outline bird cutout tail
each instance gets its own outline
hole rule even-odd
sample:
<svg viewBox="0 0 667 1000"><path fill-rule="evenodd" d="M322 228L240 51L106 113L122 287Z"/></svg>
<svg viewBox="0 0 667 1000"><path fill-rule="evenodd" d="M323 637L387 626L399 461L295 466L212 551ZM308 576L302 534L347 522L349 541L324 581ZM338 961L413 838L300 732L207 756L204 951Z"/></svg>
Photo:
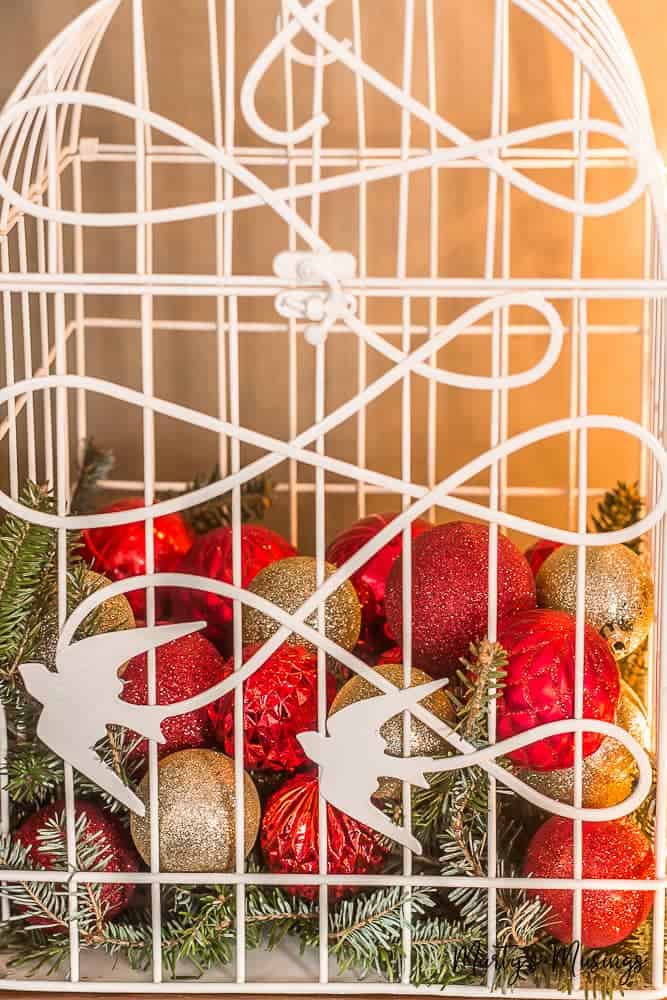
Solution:
<svg viewBox="0 0 667 1000"><path fill-rule="evenodd" d="M118 704L119 710L116 717L108 721L132 730L146 738L162 744L166 742L161 726L164 721L174 715L174 705L137 705L123 702Z"/></svg>

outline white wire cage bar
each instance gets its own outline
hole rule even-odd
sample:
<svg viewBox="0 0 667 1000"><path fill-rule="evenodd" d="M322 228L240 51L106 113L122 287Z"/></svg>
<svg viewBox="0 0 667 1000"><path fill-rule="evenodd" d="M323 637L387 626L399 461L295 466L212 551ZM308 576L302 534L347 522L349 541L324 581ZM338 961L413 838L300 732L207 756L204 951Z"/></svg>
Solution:
<svg viewBox="0 0 667 1000"><path fill-rule="evenodd" d="M152 109L152 69L160 40L147 34L146 0L99 0L58 36L29 69L0 114L0 256L5 372L0 429L6 462L0 506L31 521L36 516L17 502L22 478L41 479L55 487L58 514L44 521L59 531L59 628L75 632L66 612L67 530L145 520L148 576L154 573L153 517L231 490L233 515L234 668L243 679L268 658L293 627L318 611L318 726L326 734L326 654L384 688L372 669L324 638L324 600L353 568L325 579L325 545L342 509L362 517L380 497L402 511L404 622L411 621L411 520L461 514L489 523L488 635L496 638L498 534L510 530L579 545L575 717L583 716L583 607L586 546L601 543L586 532L589 504L611 484L589 474L599 434L625 434L650 510L641 528L649 533L658 612L652 638L649 714L658 766L654 877L643 881L583 880L581 820L576 818L572 880L500 878L496 822L497 770L490 772L487 877L464 880L414 874L412 853L405 848L399 875L327 876L327 813L319 803L320 875L293 877L245 872L243 809L237 809L235 871L201 874L159 872L158 747L150 743L151 871L123 875L75 871L73 769L65 765L68 871L3 871L3 882L45 881L69 885L71 918L86 883L139 883L151 893L153 966L144 977L97 962L80 947L76 918L71 920L69 968L65 976L3 979L3 986L24 991L181 992L184 983L163 980L161 888L175 884L234 885L237 920L234 965L186 986L191 993L387 993L387 983L338 977L326 950L330 885L397 885L406 889L403 978L390 991L412 994L410 888L476 885L486 889L489 961L495 948L496 894L499 889L548 886L575 890L573 937L580 938L584 888L650 889L653 897L652 987L629 996L665 997L664 924L667 881L667 699L663 602L667 553L664 537L665 297L664 179L640 72L607 0L489 0L478 12L491 26L483 139L464 132L441 106L439 79L452 5L444 0L391 0L392 22L401 29L400 60L391 77L367 60L386 0L261 0L264 44L242 53L238 25L250 6L238 0L196 0L205 13L209 138ZM319 590L250 661L242 662L241 485L260 472L271 472L292 542L305 538L317 560ZM69 517L70 477L79 444L95 426L98 402L136 414L142 467L101 484L109 490L143 493L145 509L124 514ZM261 960L246 949L245 888L251 884L318 886L320 945L315 962ZM572 108L562 119L512 128L512 18L518 14L532 19L568 54ZM518 197L568 220L568 273L515 274L512 249L526 233L514 215ZM155 501L161 493L185 488L186 480L160 474L164 419L212 440L221 480L183 499ZM643 250L640 270L600 277L585 274L584 247L588 224L637 210ZM598 341L632 351L640 387L639 411L599 417L592 406L591 355ZM445 267L447 185L473 177L486 217L476 234L479 268L462 276ZM211 350L212 410L160 396L162 341L175 336L192 365L202 344ZM113 19L125 16L131 69L131 101L89 88L96 56ZM203 221L213 225L212 251L201 272L158 266L160 227ZM249 403L262 391L247 360L269 339L286 388L279 425L254 419ZM537 427L518 424L512 396L542 381L558 363L565 371L559 418ZM305 252L313 270L286 276L258 244L249 265L244 245L264 210L275 216L290 261ZM566 439L565 475L556 482L515 478L513 462L523 450L562 436ZM157 200L159 170L173 167L212 179L209 199L164 207ZM131 342L136 356L131 380L91 369L90 337ZM132 179L131 208L88 207L91 170L117 184L124 168ZM466 452L455 441L453 391L474 396L484 428ZM122 270L103 273L89 267L97 242L106 231L121 240ZM243 685L235 685L235 800L243 801ZM377 442L387 432L373 407L393 392L396 451L378 462ZM395 114L380 143L373 144L377 94ZM471 375L449 367L448 349L457 337L473 362ZM327 236L333 213L349 216L352 236L343 246ZM392 224L374 214L374 191L392 184ZM339 132L330 111L337 86L347 95L349 124ZM560 525L543 524L521 504L554 502ZM263 116L263 89L281 94L282 119L273 124ZM582 805L582 731L575 731L575 809ZM476 985L447 987L452 996L478 996L492 991L492 971ZM102 123L123 118L133 133L132 142L110 140ZM307 311L314 298L331 306L330 322L314 324ZM517 369L512 351L517 343L535 344L535 358ZM333 261L340 252L354 257L354 269L339 279ZM155 624L155 577L147 585L147 625ZM527 986L514 991L530 998L562 996L557 991ZM148 659L149 703L156 703L155 652ZM410 683L410 626L404 629L404 682ZM0 794L2 831L11 829L7 789ZM381 255L374 234L385 225L391 237ZM410 795L404 784L403 822L410 827ZM420 255L413 255L415 226L421 226ZM416 716L437 729L435 717L420 709ZM342 426L355 428L348 440L335 437ZM495 710L490 709L489 734L495 743ZM552 181L567 176L566 194Z"/></svg>

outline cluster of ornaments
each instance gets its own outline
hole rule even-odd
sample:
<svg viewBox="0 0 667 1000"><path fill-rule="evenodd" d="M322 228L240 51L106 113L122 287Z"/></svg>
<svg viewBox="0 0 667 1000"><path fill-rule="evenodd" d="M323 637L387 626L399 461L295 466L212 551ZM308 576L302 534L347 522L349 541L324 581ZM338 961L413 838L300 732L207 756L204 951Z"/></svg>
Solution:
<svg viewBox="0 0 667 1000"><path fill-rule="evenodd" d="M293 632L244 683L241 728L244 776L243 855L258 843L269 872L305 876L320 871L318 778L297 737L322 725L322 704L330 715L381 692L327 656L323 688L319 681L317 648ZM155 571L179 571L239 585L261 600L242 607L242 655L233 658L234 605L231 599L195 590L158 591L157 610L160 620L206 621L206 630L162 646L155 657L157 703L173 704L209 689L250 659L281 626L266 610L266 602L292 615L318 590L317 563L274 532L258 524L241 527L240 579L234 579L232 529L223 527L197 538L178 514L154 519ZM497 635L508 656L507 678L497 701L497 739L501 740L575 715L576 626L578 549L542 540L524 554L501 534L497 554ZM162 871L201 872L229 871L236 866L238 830L234 755L238 742L234 691L207 708L169 719L162 727L166 742L159 749L159 858ZM434 527L417 519L411 526L411 687L441 677L454 679L470 646L488 632L489 529L463 520ZM618 661L638 648L650 629L653 610L652 580L641 559L625 546L613 545L589 549L586 558L582 670L584 717L618 724L645 745L647 719L639 698L620 679ZM402 537L401 532L336 589L324 605L324 634L342 649L356 653L396 686L404 687L404 611ZM583 825L583 877L643 878L652 872L653 852L639 827L630 821ZM597 734L583 734L583 805L594 809L627 799L636 779L635 761L621 744ZM327 805L328 873L342 876L382 872L391 845L373 829ZM574 736L567 733L534 742L510 755L511 765L527 784L556 800L574 803ZM584 892L583 945L604 946L621 941L647 917L651 903L650 892ZM109 840L107 871L133 871L152 861L147 773L137 789L146 804L145 817L131 816L131 844L119 822L89 803L76 803L99 836ZM85 541L90 568L111 581L146 572L144 524L87 531ZM547 878L572 876L572 822L553 816L536 831L525 854L525 873ZM325 579L342 566L392 521L395 514L374 514L359 521L335 538L326 552ZM118 628L131 627L146 614L143 591L102 604L102 614ZM568 890L534 890L554 911L553 935L566 942L571 937L572 893ZM137 656L123 667L124 699L137 705L148 703L147 657ZM413 755L446 756L447 742L413 717L410 750ZM395 716L381 727L389 755L404 755L404 717ZM444 688L423 701L429 711L453 727L456 707ZM107 885L105 902L111 915L129 904L132 886ZM17 833L32 852L40 850L35 834L47 817L38 812ZM375 796L378 802L401 801L400 781L382 777ZM318 892L312 885L294 886L289 890L311 899ZM132 753L147 762L147 742L138 739ZM133 509L144 501L129 500L108 510ZM315 611L306 623L317 630L319 617ZM350 890L331 888L334 900Z"/></svg>

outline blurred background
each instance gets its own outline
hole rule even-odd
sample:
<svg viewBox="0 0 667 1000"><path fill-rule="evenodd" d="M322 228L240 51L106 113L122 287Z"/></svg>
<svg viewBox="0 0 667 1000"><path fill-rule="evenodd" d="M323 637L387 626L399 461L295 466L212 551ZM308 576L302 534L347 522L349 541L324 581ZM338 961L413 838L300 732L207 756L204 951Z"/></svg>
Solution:
<svg viewBox="0 0 667 1000"><path fill-rule="evenodd" d="M491 134L493 0L435 0L435 31L429 46L425 2L416 0L412 90L427 102L429 62L435 62L436 110L475 139ZM284 439L314 422L314 351L300 335L291 341L285 329L261 330L277 320L272 296L240 298L240 416L245 425ZM215 134L215 104L211 89L210 30L206 0L144 0L150 101L152 109L212 141ZM412 176L409 187L407 275L474 278L484 275L488 181L486 171L454 169L438 173L436 232L429 225L434 190L429 172ZM213 298L155 298L155 391L158 396L213 414L219 413L221 359L216 347L217 302ZM420 483L436 482L489 447L491 406L488 394L439 387L430 394L424 379L411 378L411 479ZM591 303L587 343L589 411L640 419L646 314L640 301ZM510 130L571 115L577 83L569 53L522 11L510 7L510 54L505 82ZM495 276L566 279L573 269L573 219L501 185L495 227ZM361 142L359 107L363 107L365 162L401 145L401 112L367 86L359 95L351 72L337 64L325 70L323 105L332 122L323 135L323 177L351 169ZM398 270L399 184L392 179L367 187L365 208L358 189L322 197L321 233L333 248L362 256L362 218L367 224L366 267L374 277L393 277ZM574 442L565 436L540 443L511 459L503 473L507 509L548 523L566 525L573 512ZM238 91L247 70L275 32L281 0L240 0L236 4L233 136L238 155L270 186L285 185L289 174L285 150L264 151L239 112ZM86 373L136 388L141 388L139 299L86 296ZM84 0L3 0L0 21L6 42L0 67L0 99L5 100L31 61L68 22L86 8ZM618 215L585 223L581 275L594 278L639 277L644 273L645 209L643 202ZM402 474L400 385L369 407L362 450L358 419L349 420L326 439L327 454L394 475ZM644 77L660 148L667 148L664 45L667 10L658 0L613 0L613 8L627 34ZM502 400L507 435L577 412L577 357L569 333L560 361L545 379ZM215 219L157 226L151 235L155 272L214 275L216 267ZM115 453L117 478L140 482L143 474L141 412L92 395L87 402L88 433ZM157 419L157 479L182 483L212 472L219 455L216 437L170 420ZM267 207L234 215L230 246L233 274L271 276L273 256L289 246L289 232ZM404 0L360 0L360 32L365 60L397 83L402 78ZM405 328L415 348L435 326L458 315L470 301L414 299L403 313L401 299L387 297L365 302L367 320L399 347ZM360 348L353 334L329 336L326 363L326 410L330 411L387 368L387 360ZM123 0L95 62L90 89L132 100L132 4ZM129 157L82 163L85 210L130 210L135 204L135 168ZM155 208L213 199L216 173L209 164L155 162L150 173ZM594 492L640 475L639 451L632 440L594 432L590 443L589 484ZM279 530L297 532L303 552L313 551L313 471L298 469L299 499L290 511L284 465L272 474L282 485L268 522ZM135 272L135 231L119 228L85 231L84 268L88 273ZM353 483L328 479L334 487L326 512L329 538L359 513L400 508L400 498L364 493ZM532 367L545 351L547 337L529 327L540 319L525 310L512 310L505 360L510 372ZM439 367L483 374L491 372L491 336L474 330L438 353ZM280 59L258 88L258 111L275 128L286 126L285 66ZM632 183L631 165L611 162L588 170L587 191L592 201L604 200ZM81 133L109 143L131 144L135 128L129 119L86 110ZM525 171L559 192L573 193L574 159L564 151L558 162ZM313 69L293 65L293 116L298 124L311 116ZM329 11L328 26L340 38L353 36L350 0L338 0ZM226 80L224 3L218 2L218 56ZM594 89L590 113L614 120L603 96ZM414 122L411 147L429 148L428 129ZM303 155L292 169L299 181L311 178L311 161ZM486 503L487 473L472 482L478 502ZM71 179L63 175L63 204L72 205ZM126 319L125 329L103 327L96 320ZM570 303L558 304L569 331L572 318ZM16 295L12 298L15 332L22 325ZM594 135L590 145L598 153L608 142ZM70 260L70 235L64 234L65 261ZM257 457L257 451L243 449L243 461ZM308 217L311 207L304 199L299 208ZM200 330L177 328L195 321Z"/></svg>

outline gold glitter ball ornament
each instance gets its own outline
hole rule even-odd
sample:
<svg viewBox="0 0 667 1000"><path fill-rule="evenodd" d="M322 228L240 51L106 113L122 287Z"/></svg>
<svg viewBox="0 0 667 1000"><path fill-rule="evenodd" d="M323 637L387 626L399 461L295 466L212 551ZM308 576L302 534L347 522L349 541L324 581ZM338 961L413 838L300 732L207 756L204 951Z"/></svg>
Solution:
<svg viewBox="0 0 667 1000"><path fill-rule="evenodd" d="M225 755L211 750L192 749L177 752L161 759L158 769L158 784L160 851L160 869L166 872L228 872L235 866L235 806L234 761ZM150 826L149 783L147 774L139 785L138 794L146 806L145 818L131 813L131 833L137 850L146 863L150 864ZM256 839L260 821L260 803L256 788L248 774L244 773L244 855L249 853Z"/></svg>
<svg viewBox="0 0 667 1000"><path fill-rule="evenodd" d="M125 595L121 594L106 600L94 611L97 634L136 628L135 618L131 607ZM59 635L57 615L55 608L52 613L48 613L41 625L39 637L34 655L37 660L43 663L51 669L55 669L56 651ZM86 569L83 582L86 592L91 593L110 585L111 581L103 575Z"/></svg>
<svg viewBox="0 0 667 1000"><path fill-rule="evenodd" d="M411 716L411 756L446 756L450 751L449 744L421 721ZM337 694L329 712L330 716L352 704L383 694L381 690L362 677L356 675L346 683ZM391 756L403 756L404 742L403 715L398 713L382 725L380 732L387 744L387 754ZM453 727L456 722L456 713L451 701L445 691L440 689L422 700L419 704ZM396 778L382 777L379 782L376 797L386 799L397 799L401 797L402 782ZM399 688L405 688L402 664L391 663L380 665L375 668L379 674ZM410 687L415 687L433 680L428 674L414 667L411 671Z"/></svg>
<svg viewBox="0 0 667 1000"><path fill-rule="evenodd" d="M583 760L582 803L585 808L604 808L616 805L628 798L634 788L638 775L637 765L631 753L622 744L608 736L596 751ZM628 684L622 682L615 723L628 732L644 748L648 747L649 729L645 708L637 695ZM531 787L544 794L563 803L574 804L574 768L540 772L523 769L517 775Z"/></svg>
<svg viewBox="0 0 667 1000"><path fill-rule="evenodd" d="M292 557L277 561L267 566L256 575L247 587L249 591L269 601L289 613L294 613L317 589L317 561L311 557ZM352 650L357 644L361 627L361 607L354 586L347 580L325 601L325 635L346 650ZM262 644L278 630L280 624L266 614L246 605L243 610L243 644ZM315 646L294 632L286 641L293 645L300 645L316 653ZM305 620L308 625L316 629L318 614L316 610ZM325 577L331 576L337 568L325 562Z"/></svg>
<svg viewBox="0 0 667 1000"><path fill-rule="evenodd" d="M119 594L104 601L97 611L97 625L99 632L104 633L131 629L137 627L134 614L127 598L124 594ZM111 581L103 575L88 569L85 576L91 591L100 589L110 585Z"/></svg>
<svg viewBox="0 0 667 1000"><path fill-rule="evenodd" d="M605 637L615 658L620 660L630 655L646 637L653 621L653 585L651 577L642 559L626 546L620 544L587 549L586 553L585 614L587 622ZM576 614L577 586L577 547L563 546L553 552L542 565L536 580L538 606Z"/></svg>

